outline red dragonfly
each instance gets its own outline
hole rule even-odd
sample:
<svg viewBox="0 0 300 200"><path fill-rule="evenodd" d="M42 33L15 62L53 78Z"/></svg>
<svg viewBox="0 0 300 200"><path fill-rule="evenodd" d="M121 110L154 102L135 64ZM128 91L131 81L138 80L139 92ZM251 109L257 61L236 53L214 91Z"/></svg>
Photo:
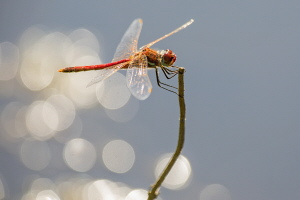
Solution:
<svg viewBox="0 0 300 200"><path fill-rule="evenodd" d="M159 41L183 29L192 24L194 20L192 19L180 27L158 39L144 46L137 50L137 45L143 22L141 19L134 20L125 33L115 52L114 57L111 63L102 64L98 65L84 66L69 67L59 70L59 72L76 72L92 70L100 70L100 73L87 85L89 86L99 82L109 77L120 69L127 69L126 77L127 81L127 86L132 94L139 100L144 100L149 97L152 91L152 85L148 76L148 72L147 68L155 68L156 72L156 77L158 86L169 91L177 93L163 86L174 87L161 82L158 75L158 68L160 68L168 80L178 74L178 67L174 66L173 65L176 60L176 56L170 49L158 51L150 48L150 47Z"/></svg>

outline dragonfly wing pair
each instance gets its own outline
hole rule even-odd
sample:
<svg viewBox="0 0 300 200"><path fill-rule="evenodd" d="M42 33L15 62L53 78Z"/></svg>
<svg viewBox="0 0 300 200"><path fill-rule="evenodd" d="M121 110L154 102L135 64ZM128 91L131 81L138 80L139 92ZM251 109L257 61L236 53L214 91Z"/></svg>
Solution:
<svg viewBox="0 0 300 200"><path fill-rule="evenodd" d="M127 85L132 94L137 98L141 100L148 98L152 90L152 86L150 80L148 76L147 65L148 67L147 57L141 53L137 51L138 40L141 32L143 23L141 19L135 19L132 23L127 30L121 40L117 48L113 58L112 62L114 62L125 59L131 59L129 61L106 68L101 70L97 76L88 84L88 86L92 85L101 81L112 75L120 69L125 67L129 67L128 68L126 76L127 81Z"/></svg>
<svg viewBox="0 0 300 200"><path fill-rule="evenodd" d="M139 19L134 20L125 33L118 46L113 59L113 62L116 61L128 58L131 58L132 60L128 67L126 75L127 82L127 86L132 94L139 100L144 100L150 96L152 89L152 85L148 76L148 72L147 68L148 64L147 57L141 53L137 53L138 40L142 29L143 21Z"/></svg>

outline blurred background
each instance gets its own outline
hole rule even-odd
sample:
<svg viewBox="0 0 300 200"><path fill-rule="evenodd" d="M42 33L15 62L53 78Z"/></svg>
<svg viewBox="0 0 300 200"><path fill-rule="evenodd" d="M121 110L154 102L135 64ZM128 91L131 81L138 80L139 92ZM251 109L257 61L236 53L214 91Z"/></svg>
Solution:
<svg viewBox="0 0 300 200"><path fill-rule="evenodd" d="M154 45L158 49L172 49L177 55L176 65L186 68L185 80L187 113L185 146L182 155L161 190L160 199L237 200L266 200L299 199L300 171L299 146L300 136L299 109L300 45L300 1L263 0L243 1L84 1L39 1L35 0L19 1L1 0L0 6L0 199L20 199L24 200L39 199L83 199L87 200L102 199L146 199L146 192L157 176L175 148L177 143L179 109L177 96L156 86L154 70L150 70L149 75L154 87L151 95L146 101L139 101L132 97L126 86L124 72L118 73L100 84L85 88L90 80L96 75L95 71L69 74L57 73L58 69L71 66L98 64L110 62L117 46L130 23L137 18L142 18L144 23L139 42L139 47L159 38L193 18L195 22L189 27ZM172 85L177 85L177 78L162 81Z"/></svg>

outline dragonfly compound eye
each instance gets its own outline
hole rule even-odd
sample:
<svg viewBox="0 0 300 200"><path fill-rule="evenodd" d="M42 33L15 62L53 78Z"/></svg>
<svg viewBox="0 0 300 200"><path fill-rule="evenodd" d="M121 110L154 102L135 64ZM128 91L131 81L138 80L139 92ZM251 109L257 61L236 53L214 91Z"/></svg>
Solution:
<svg viewBox="0 0 300 200"><path fill-rule="evenodd" d="M172 66L173 64L176 60L176 54L172 52L174 51L168 49L164 51L162 58L162 62L164 66Z"/></svg>

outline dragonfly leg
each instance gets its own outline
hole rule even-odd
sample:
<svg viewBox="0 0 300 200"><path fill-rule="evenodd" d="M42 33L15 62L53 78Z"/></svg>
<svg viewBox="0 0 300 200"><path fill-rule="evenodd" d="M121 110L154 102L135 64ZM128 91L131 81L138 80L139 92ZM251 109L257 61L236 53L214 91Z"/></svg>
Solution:
<svg viewBox="0 0 300 200"><path fill-rule="evenodd" d="M159 83L160 84L170 87L177 89L178 89L178 88L164 83L159 80L159 72L157 67L156 70L157 80ZM174 76L173 74L172 77L169 77L165 76L169 79L175 76L176 74L177 76L177 72ZM166 75L164 71L162 70L164 73ZM162 67L161 69L163 69Z"/></svg>
<svg viewBox="0 0 300 200"><path fill-rule="evenodd" d="M161 82L159 79L159 74L158 67L155 68L156 74L156 78L158 86L166 90L174 93L178 95L178 93L174 91L169 89L162 86L163 85L177 89L179 89L175 87Z"/></svg>
<svg viewBox="0 0 300 200"><path fill-rule="evenodd" d="M161 66L161 68L164 74L167 79L171 79L172 78L178 74L178 70L172 70L165 67Z"/></svg>

